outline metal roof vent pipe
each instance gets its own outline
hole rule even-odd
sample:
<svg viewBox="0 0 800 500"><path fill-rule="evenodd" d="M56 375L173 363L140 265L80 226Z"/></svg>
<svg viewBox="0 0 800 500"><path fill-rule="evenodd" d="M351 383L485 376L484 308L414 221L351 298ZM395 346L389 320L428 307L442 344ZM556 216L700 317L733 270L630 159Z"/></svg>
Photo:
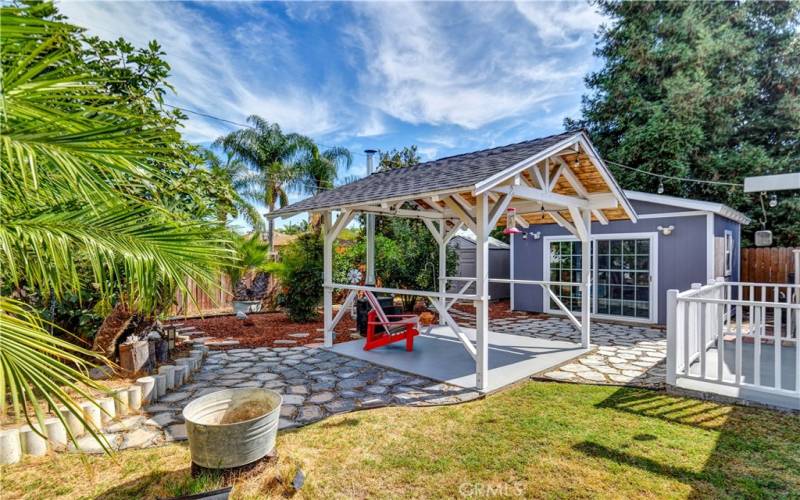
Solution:
<svg viewBox="0 0 800 500"><path fill-rule="evenodd" d="M367 170L367 176L372 175L370 174L374 173L373 166L373 158L375 153L377 153L377 150L372 149L368 149L363 152L366 154L367 162L366 166Z"/></svg>

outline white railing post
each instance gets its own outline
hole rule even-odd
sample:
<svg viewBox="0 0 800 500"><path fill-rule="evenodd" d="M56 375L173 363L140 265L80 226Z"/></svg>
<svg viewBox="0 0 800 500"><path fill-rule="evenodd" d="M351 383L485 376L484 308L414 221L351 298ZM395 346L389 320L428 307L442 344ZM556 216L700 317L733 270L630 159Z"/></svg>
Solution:
<svg viewBox="0 0 800 500"><path fill-rule="evenodd" d="M681 333L678 324L677 310L678 306L678 300L677 298L679 291L675 289L670 289L667 292L667 369L666 383L671 385L675 385L677 378L677 336Z"/></svg>

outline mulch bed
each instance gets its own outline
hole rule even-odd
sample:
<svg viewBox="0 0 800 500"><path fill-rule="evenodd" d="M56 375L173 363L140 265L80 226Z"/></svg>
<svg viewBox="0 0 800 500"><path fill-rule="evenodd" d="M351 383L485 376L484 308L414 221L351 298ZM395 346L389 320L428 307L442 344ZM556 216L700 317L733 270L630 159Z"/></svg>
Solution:
<svg viewBox="0 0 800 500"><path fill-rule="evenodd" d="M245 321L238 319L233 315L217 316L213 317L177 320L187 326L192 326L203 332L207 336L220 340L233 339L239 341L239 346L229 346L225 348L258 347L288 347L302 345L310 343L321 343L323 339L323 319L321 314L317 321L306 323L296 323L289 320L284 312L267 312L265 313L250 313ZM355 321L346 314L335 328L335 343L352 340L351 335L355 326ZM294 340L296 344L289 345L275 344L275 340ZM308 333L307 337L297 338L288 335L298 333Z"/></svg>
<svg viewBox="0 0 800 500"><path fill-rule="evenodd" d="M540 313L536 313L521 311L512 311L510 308L510 300L498 300L489 302L489 315L490 319L518 318L545 319L550 316ZM453 308L469 314L475 314L475 308L471 303L454 303Z"/></svg>

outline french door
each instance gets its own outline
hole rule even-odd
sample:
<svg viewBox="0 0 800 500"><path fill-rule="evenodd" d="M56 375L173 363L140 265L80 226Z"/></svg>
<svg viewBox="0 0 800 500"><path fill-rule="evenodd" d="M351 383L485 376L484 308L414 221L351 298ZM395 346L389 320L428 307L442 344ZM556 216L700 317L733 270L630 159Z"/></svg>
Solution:
<svg viewBox="0 0 800 500"><path fill-rule="evenodd" d="M596 316L648 322L655 322L657 313L655 281L656 269L657 235L653 232L621 235L594 235L591 244L591 266L593 289L592 314ZM581 242L573 238L545 237L545 274L552 281L571 282L576 283L582 281L581 260ZM570 311L580 312L583 298L579 286L552 286L554 292ZM559 308L550 297L546 296L545 310L558 314Z"/></svg>

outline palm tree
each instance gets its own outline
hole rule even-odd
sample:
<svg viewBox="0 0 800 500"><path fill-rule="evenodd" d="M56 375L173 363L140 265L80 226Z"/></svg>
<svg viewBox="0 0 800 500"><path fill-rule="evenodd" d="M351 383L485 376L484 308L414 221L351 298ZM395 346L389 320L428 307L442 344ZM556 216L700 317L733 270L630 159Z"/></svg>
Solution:
<svg viewBox="0 0 800 500"><path fill-rule="evenodd" d="M267 207L269 213L273 212L277 206L282 207L288 204L288 190L300 176L294 162L306 151L313 145L310 139L300 134L283 132L278 124L269 122L256 115L250 115L247 120L249 127L232 132L218 139L215 143L244 161L251 169L249 175L242 177L241 181L247 186L242 194L245 198L262 203ZM268 219L268 244L273 248L274 238L274 220Z"/></svg>
<svg viewBox="0 0 800 500"><path fill-rule="evenodd" d="M246 199L242 193L251 189L248 183L251 179L250 172L246 164L231 152L226 152L226 158L224 162L211 150L204 150L204 156L206 165L212 177L229 188L232 206L218 206L217 217L220 223L226 224L228 215L237 216L241 215L246 222L257 232L264 232L264 219L255 206Z"/></svg>
<svg viewBox="0 0 800 500"><path fill-rule="evenodd" d="M298 161L296 165L299 175L293 184L299 192L313 196L327 190L332 189L340 178L339 174L340 168L346 171L352 164L352 154L348 149L341 147L333 147L321 153L316 144L312 145ZM312 228L318 228L321 222L321 217L316 214L311 214L309 223Z"/></svg>
<svg viewBox="0 0 800 500"><path fill-rule="evenodd" d="M187 277L210 289L217 268L230 260L229 242L218 226L169 209L158 201L167 175L184 166L182 140L174 127L145 96L138 102L109 92L105 85L111 81L97 74L90 75L80 54L75 51L78 29L62 22L43 20L27 12L28 8L3 7L0 11L2 38L2 98L0 102L0 220L0 282L15 293L27 287L58 300L81 286L81 261L106 302L119 295L135 310L151 312L163 304L165 288L178 287L188 294ZM29 305L13 294L0 296L0 412L5 412L9 401L15 414L29 419L26 408L32 408L42 430L46 402L66 425L66 414L57 408L62 404L106 447L97 430L83 418L83 413L70 391L93 402L88 390L104 388L88 376L88 369L95 363L108 362L104 357L48 332L49 326ZM143 197L142 191L160 195Z"/></svg>

